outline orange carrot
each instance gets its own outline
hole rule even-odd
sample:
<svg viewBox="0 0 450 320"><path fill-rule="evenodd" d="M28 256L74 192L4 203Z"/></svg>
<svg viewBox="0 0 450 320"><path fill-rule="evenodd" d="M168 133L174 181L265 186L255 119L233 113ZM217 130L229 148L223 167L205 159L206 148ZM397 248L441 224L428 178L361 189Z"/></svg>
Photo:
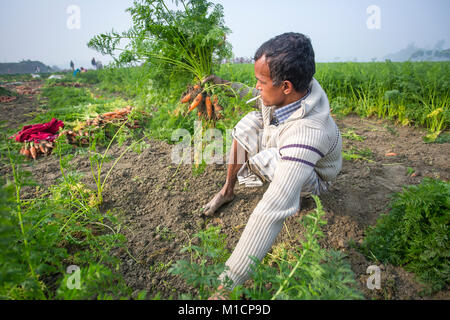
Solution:
<svg viewBox="0 0 450 320"><path fill-rule="evenodd" d="M222 111L222 107L219 105L217 96L213 96L213 100L214 112L216 115L217 119L221 119L222 118L222 114L219 112Z"/></svg>
<svg viewBox="0 0 450 320"><path fill-rule="evenodd" d="M42 152L44 155L46 153L45 149L43 145L39 143L38 146L38 147L41 153Z"/></svg>
<svg viewBox="0 0 450 320"><path fill-rule="evenodd" d="M129 113L128 112L127 110L120 110L116 112L116 115L119 116L123 116Z"/></svg>
<svg viewBox="0 0 450 320"><path fill-rule="evenodd" d="M205 101L207 113L208 114L208 118L210 119L212 118L212 114L213 110L212 107L211 98L208 96L207 96Z"/></svg>
<svg viewBox="0 0 450 320"><path fill-rule="evenodd" d="M44 142L44 145L48 148L53 148L53 144L50 142Z"/></svg>
<svg viewBox="0 0 450 320"><path fill-rule="evenodd" d="M183 98L182 98L180 102L182 103L186 103L190 101L191 99L191 93L186 94Z"/></svg>
<svg viewBox="0 0 450 320"><path fill-rule="evenodd" d="M196 98L195 98L188 111L188 113L192 111L196 108L198 107L198 106L201 102L203 98L202 94L200 94L202 93L198 94Z"/></svg>
<svg viewBox="0 0 450 320"><path fill-rule="evenodd" d="M35 147L34 146L33 144L30 148L30 153L33 159L36 160L37 156L37 151Z"/></svg>
<svg viewBox="0 0 450 320"><path fill-rule="evenodd" d="M28 158L32 157L31 156L31 154L29 150L25 148L23 152L23 155L27 157Z"/></svg>
<svg viewBox="0 0 450 320"><path fill-rule="evenodd" d="M193 89L196 90L200 89L201 87L201 86L197 84L198 85L195 85Z"/></svg>

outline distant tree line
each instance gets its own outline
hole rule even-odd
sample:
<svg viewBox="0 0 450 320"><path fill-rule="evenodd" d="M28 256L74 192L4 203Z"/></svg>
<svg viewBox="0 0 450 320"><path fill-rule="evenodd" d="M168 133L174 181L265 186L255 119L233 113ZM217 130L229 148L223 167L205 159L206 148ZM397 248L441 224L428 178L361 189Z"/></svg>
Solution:
<svg viewBox="0 0 450 320"><path fill-rule="evenodd" d="M26 60L16 63L0 63L0 74L20 74L35 73L39 73L41 72L44 73L57 71L52 68L46 65L39 61Z"/></svg>
<svg viewBox="0 0 450 320"><path fill-rule="evenodd" d="M420 49L411 55L410 60L414 61L431 60L450 60L450 49L442 50L428 50Z"/></svg>

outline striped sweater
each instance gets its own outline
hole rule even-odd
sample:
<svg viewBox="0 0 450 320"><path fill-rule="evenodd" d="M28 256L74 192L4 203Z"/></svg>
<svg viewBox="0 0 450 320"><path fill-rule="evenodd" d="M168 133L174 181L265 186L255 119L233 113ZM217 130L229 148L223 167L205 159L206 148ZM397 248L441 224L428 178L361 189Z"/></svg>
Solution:
<svg viewBox="0 0 450 320"><path fill-rule="evenodd" d="M313 170L325 181L333 181L341 169L342 163L342 139L338 128L330 114L328 98L318 82L314 78L310 85L310 94L301 101L301 107L279 126L270 124L274 108L261 105L264 129L262 145L264 149L275 147L279 150L281 159L276 167L273 179L261 200L253 211L236 247L226 264L229 269L220 276L221 281L227 276L233 283L231 289L247 280L252 262L249 256L262 260L271 247L282 228L284 220L296 213L300 206L299 199L302 186Z"/></svg>

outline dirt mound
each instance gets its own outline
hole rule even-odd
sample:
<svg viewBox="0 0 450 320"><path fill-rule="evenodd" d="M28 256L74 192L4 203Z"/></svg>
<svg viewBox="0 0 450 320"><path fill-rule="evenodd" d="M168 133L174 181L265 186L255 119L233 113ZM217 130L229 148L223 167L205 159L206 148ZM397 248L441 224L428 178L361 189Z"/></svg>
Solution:
<svg viewBox="0 0 450 320"><path fill-rule="evenodd" d="M0 114L0 123L7 129L20 129L29 121L33 119L38 112L40 112L38 105L36 93L42 85L43 81L29 81L19 85L11 84L2 85L5 89L12 91L17 91L16 88L21 88L25 86L34 93L32 94L25 94L19 89L18 95L16 99L6 102L0 102L1 111Z"/></svg>

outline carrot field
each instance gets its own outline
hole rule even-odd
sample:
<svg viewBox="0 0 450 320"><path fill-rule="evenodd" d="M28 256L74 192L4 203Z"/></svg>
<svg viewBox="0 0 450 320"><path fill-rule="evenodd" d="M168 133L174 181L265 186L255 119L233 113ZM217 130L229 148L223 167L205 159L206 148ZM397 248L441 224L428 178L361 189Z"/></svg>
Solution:
<svg viewBox="0 0 450 320"><path fill-rule="evenodd" d="M170 156L176 141L171 140L172 131L182 128L194 133L194 123L199 117L196 113L184 114L179 100L187 84L183 79L173 81L169 88L153 88L145 67L93 70L76 78L67 73L62 80L41 80L19 79L31 90L21 93L12 77L2 79L2 89L16 99L2 104L2 242L1 295L3 299L132 299L205 298L213 291L217 276L238 238L242 228L266 187L250 189L237 187L237 200L221 209L214 218L202 216L199 209L224 183L226 164L186 163L171 163ZM344 168L330 195L302 203L301 216L287 221L278 241L251 280L233 294L233 298L268 299L354 299L359 298L396 299L447 297L448 283L448 162L448 63L385 63L318 64L317 78L328 94L332 111L344 137ZM35 161L19 153L23 145L8 138L27 124L49 122L53 117L64 122L64 133L55 142L49 154L39 153ZM213 126L225 133L247 112L255 110L238 97L223 99L223 118L216 121L201 120L205 129ZM220 77L252 86L255 82L251 65L222 65L216 72ZM368 265L382 265L382 290L367 290ZM409 226L394 225L388 214L407 214ZM378 236L385 240L388 235L396 245L391 252L380 250ZM409 245L401 244L401 239L408 233L409 240L426 247L406 254ZM395 211L401 205L407 208Z"/></svg>
<svg viewBox="0 0 450 320"><path fill-rule="evenodd" d="M227 38L231 31L224 24L224 8L204 0L178 1L185 6L177 11L169 10L162 0L141 0L129 9L134 25L129 31L103 33L92 37L87 46L103 54L120 52L106 68L81 73L61 72L53 74L0 76L0 173L0 300L205 300L213 294L220 283L218 279L250 216L268 188L268 184L252 188L236 185L234 200L220 208L213 216L206 216L202 209L225 183L232 128L248 113L257 109L249 100L256 83L253 64L224 63L233 53ZM230 292L230 300L370 300L449 299L450 149L450 62L317 63L315 77L327 94L332 115L343 137L343 167L327 193L318 197L300 198L300 211L285 221L276 241L262 262L254 258L252 278ZM205 80L211 75L240 84L240 88ZM31 124L46 130L45 135L33 135ZM121 39L133 39L122 48Z"/></svg>

